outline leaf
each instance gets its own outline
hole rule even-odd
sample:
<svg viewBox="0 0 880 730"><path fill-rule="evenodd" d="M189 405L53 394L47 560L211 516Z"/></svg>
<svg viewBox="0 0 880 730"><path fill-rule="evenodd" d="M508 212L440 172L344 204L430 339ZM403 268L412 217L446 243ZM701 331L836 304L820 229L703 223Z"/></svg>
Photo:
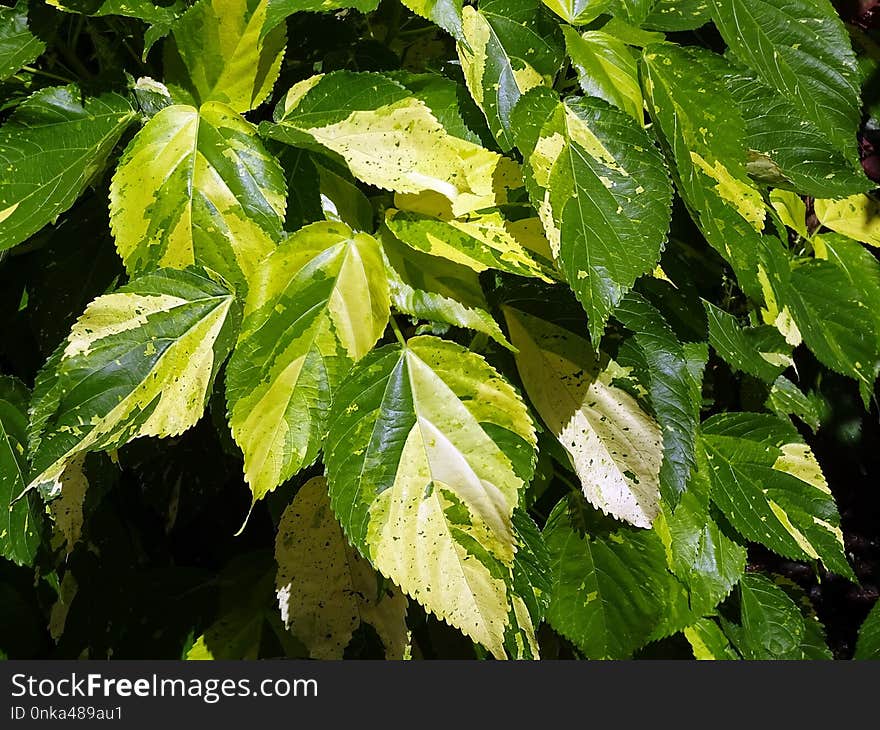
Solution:
<svg viewBox="0 0 880 730"><path fill-rule="evenodd" d="M464 84L436 73L413 73L406 71L386 71L383 75L402 85L426 105L448 133L459 138L479 144L481 140L480 136L472 130L465 120L477 126L484 122L481 111L472 100Z"/></svg>
<svg viewBox="0 0 880 730"><path fill-rule="evenodd" d="M23 241L70 207L83 191L102 170L109 154L125 130L135 118L135 113L124 97L111 93L79 103L79 92L75 86L42 89L19 105L0 131L0 251Z"/></svg>
<svg viewBox="0 0 880 730"><path fill-rule="evenodd" d="M880 246L880 205L872 198L866 195L854 195L840 200L818 199L814 200L814 211L822 225L836 232L858 241L874 246Z"/></svg>
<svg viewBox="0 0 880 730"><path fill-rule="evenodd" d="M31 485L55 497L59 480L66 467L78 453L117 448L139 436L176 436L192 426L201 416L215 376L232 345L239 315L232 294L199 271L160 270L135 280L115 292L95 298L74 325L67 340L57 349L37 378L31 409L30 445Z"/></svg>
<svg viewBox="0 0 880 730"><path fill-rule="evenodd" d="M654 420L641 409L633 397L613 384L613 370L602 367L596 354L586 340L560 327L505 305L504 311L512 344L517 348L516 361L518 370L530 399L544 422L566 450L586 496L590 503L607 514L640 527L649 528L659 511L659 476L662 457L660 429Z"/></svg>
<svg viewBox="0 0 880 730"><path fill-rule="evenodd" d="M152 24L169 25L184 11L186 6L183 0L174 0L170 3L165 0L161 5L150 0L45 0L48 4L63 11L96 17L116 15L141 19Z"/></svg>
<svg viewBox="0 0 880 730"><path fill-rule="evenodd" d="M816 127L855 166L858 162L855 145L856 135L861 119L858 70L847 32L836 11L827 0L712 0L712 17L734 57L755 71L759 79L777 95L790 102L802 118Z"/></svg>
<svg viewBox="0 0 880 730"><path fill-rule="evenodd" d="M659 475L659 489L666 503L674 508L686 488L695 464L695 438L699 428L702 376L708 352L688 353L658 311L638 294L630 293L615 312L615 317L633 333L633 342L642 353L647 371L647 387L650 400L663 440L663 459Z"/></svg>
<svg viewBox="0 0 880 730"><path fill-rule="evenodd" d="M874 606L861 626L859 633L854 659L861 660L880 659L880 600Z"/></svg>
<svg viewBox="0 0 880 730"><path fill-rule="evenodd" d="M803 238L809 237L806 225L806 205L798 194L780 189L772 189L769 195L772 206L784 225L790 228Z"/></svg>
<svg viewBox="0 0 880 730"><path fill-rule="evenodd" d="M561 66L563 55L559 30L541 11L541 7L537 0L483 0L478 9L465 5L463 12L463 36L456 46L466 83L475 102L484 112L491 131L503 151L513 148L514 142L511 126L511 114L521 95L538 86L549 85Z"/></svg>
<svg viewBox="0 0 880 730"><path fill-rule="evenodd" d="M275 20L276 25L270 27L268 15L269 0L198 0L172 26L172 43L165 43L165 64L168 81L184 87L198 104L210 101L222 102L239 113L258 107L270 94L279 73L286 40L286 27L279 24L283 16Z"/></svg>
<svg viewBox="0 0 880 730"><path fill-rule="evenodd" d="M161 268L183 268L194 264L214 270L237 288L244 290L260 260L272 251L281 237L286 201L286 185L281 167L256 136L254 128L228 106L211 101L198 108L176 104L162 109L144 126L127 147L114 176L110 190L111 226L118 250L131 276Z"/></svg>
<svg viewBox="0 0 880 730"><path fill-rule="evenodd" d="M415 250L441 257L479 272L492 268L523 276L540 278L550 282L554 274L548 244L543 234L540 222L533 214L514 220L502 209L489 209L460 218L440 219L414 212L391 209L386 210L385 223L395 236Z"/></svg>
<svg viewBox="0 0 880 730"><path fill-rule="evenodd" d="M379 0L267 0L266 21L262 33L263 37L289 16L298 12L310 12L325 13L342 9L352 8L362 13L370 13L379 6Z"/></svg>
<svg viewBox="0 0 880 730"><path fill-rule="evenodd" d="M795 415L808 426L815 433L822 423L825 407L822 397L814 391L806 395L793 383L784 376L780 375L773 383L765 405L781 418L791 415Z"/></svg>
<svg viewBox="0 0 880 730"><path fill-rule="evenodd" d="M363 623L371 625L382 639L388 659L403 659L408 647L409 639L406 621L407 600L392 584L387 584L345 539L341 528L330 508L326 478L316 476L301 487L279 521L275 551L278 570L276 581L276 590L283 621L308 648L312 659L341 659L355 629Z"/></svg>
<svg viewBox="0 0 880 730"><path fill-rule="evenodd" d="M635 57L623 42L603 31L589 31L579 34L571 27L563 27L567 52L577 73L580 86L585 95L601 98L630 115L640 124L644 124L643 98L638 78L638 69Z"/></svg>
<svg viewBox="0 0 880 730"><path fill-rule="evenodd" d="M386 231L382 237L382 246L391 301L396 310L420 319L471 329L486 334L508 349L512 347L490 313L476 273L472 270L444 259L419 252L403 245Z"/></svg>
<svg viewBox="0 0 880 730"><path fill-rule="evenodd" d="M745 133L745 124L732 95L725 90L725 79L731 68L717 55L700 48L682 48L667 44L656 44L645 49L641 62L642 80L649 111L665 142L677 189L686 204L691 216L707 240L734 268L741 288L751 297L759 300L764 296L757 276L759 253L764 244L759 234L763 231L766 212L762 197L747 175L745 153L742 144Z"/></svg>
<svg viewBox="0 0 880 730"><path fill-rule="evenodd" d="M45 50L45 43L33 34L28 26L27 0L19 0L14 7L0 7L0 81L4 81L13 75L23 67L38 58Z"/></svg>
<svg viewBox="0 0 880 730"><path fill-rule="evenodd" d="M533 91L519 103L515 117L519 148L524 157L527 188L568 281L588 314L590 338L597 346L609 316L637 278L655 268L665 241L669 222L672 191L662 157L640 125L624 113L595 98L569 99L561 104L551 92Z"/></svg>
<svg viewBox="0 0 880 730"><path fill-rule="evenodd" d="M688 487L674 511L664 502L661 515L655 523L655 529L665 545L669 569L688 589L690 608L695 616L705 616L714 610L718 603L728 596L745 571L747 554L745 547L724 532L710 504L710 468L704 455L699 453L699 468L692 472Z"/></svg>
<svg viewBox="0 0 880 730"><path fill-rule="evenodd" d="M793 365L791 349L776 327L765 325L741 327L734 316L704 300L703 304L707 315L709 330L709 342L719 355L723 359L736 371L747 373L769 383L774 381L784 369Z"/></svg>
<svg viewBox="0 0 880 730"><path fill-rule="evenodd" d="M353 363L370 351L385 330L389 314L389 297L379 245L369 234L355 233L342 223L318 222L297 231L259 266L246 304L243 326L227 369L227 398L230 426L234 439L244 453L245 478L256 502L315 459L324 440L331 401L341 381Z"/></svg>
<svg viewBox="0 0 880 730"><path fill-rule="evenodd" d="M565 21L573 25L585 25L590 23L606 11L611 3L611 0L543 0L544 5Z"/></svg>
<svg viewBox="0 0 880 730"><path fill-rule="evenodd" d="M839 516L835 502L813 453L790 423L765 414L727 413L714 416L703 423L703 441L711 471L713 501L742 535L765 546L784 557L800 560L821 560L828 569L850 579L854 576L845 556Z"/></svg>
<svg viewBox="0 0 880 730"><path fill-rule="evenodd" d="M462 25L462 0L405 0L404 5L415 13L431 21L446 31L457 40L461 40L463 36Z"/></svg>
<svg viewBox="0 0 880 730"><path fill-rule="evenodd" d="M766 86L759 80L746 74L737 74L728 77L727 86L739 105L746 127L745 143L750 157L748 168L754 178L773 184L787 184L803 194L822 197L840 197L868 190L873 186L862 170L857 158L840 151L814 122L805 119L791 98Z"/></svg>
<svg viewBox="0 0 880 730"><path fill-rule="evenodd" d="M562 499L553 510L544 529L544 537L551 556L553 587L547 619L553 628L569 639L590 659L623 659L648 642L668 611L675 595L683 593L681 586L667 570L663 544L654 531L635 529L623 526L583 531L578 497Z"/></svg>
<svg viewBox="0 0 880 730"><path fill-rule="evenodd" d="M507 202L507 189L517 182L519 170L515 163L474 143L449 134L423 102L412 96L405 87L379 74L340 71L329 74L314 76L294 85L275 109L274 123L261 123L260 133L286 143L333 154L345 162L354 176L365 183L396 192L416 194L431 191L448 200L454 217Z"/></svg>
<svg viewBox="0 0 880 730"><path fill-rule="evenodd" d="M684 634L691 646L694 656L698 660L737 660L741 658L717 624L709 618L703 618L684 630Z"/></svg>
<svg viewBox="0 0 880 730"><path fill-rule="evenodd" d="M824 235L813 240L817 259L800 259L793 262L789 290L789 302L794 319L808 346L822 363L836 371L856 379L864 391L871 391L880 369L880 264L872 254L856 243L840 236Z"/></svg>
<svg viewBox="0 0 880 730"><path fill-rule="evenodd" d="M801 645L805 632L804 620L797 606L785 592L766 577L759 574L747 574L740 583L741 629L735 642L746 659L755 660L803 659L803 652Z"/></svg>
<svg viewBox="0 0 880 730"><path fill-rule="evenodd" d="M59 479L61 486L59 496L48 504L48 509L53 522L52 548L56 549L63 547L68 557L81 538L84 519L84 504L89 484L84 467L87 453L81 452L71 459Z"/></svg>
<svg viewBox="0 0 880 730"><path fill-rule="evenodd" d="M658 0L653 5L643 24L644 27L661 31L672 32L694 30L703 26L711 20L711 5L705 0Z"/></svg>
<svg viewBox="0 0 880 730"><path fill-rule="evenodd" d="M505 655L505 633L511 622L511 612L518 620L526 609L511 587L516 540L511 521L520 493L531 476L536 439L526 408L511 387L479 356L453 343L430 337L415 337L403 345L384 346L364 358L341 387L332 409L325 455L331 503L350 541L375 567L415 600L502 659ZM523 640L534 646L533 634Z"/></svg>
<svg viewBox="0 0 880 730"><path fill-rule="evenodd" d="M17 565L31 565L40 546L43 519L41 499L33 493L21 496L26 487L27 461L26 457L27 433L27 406L30 395L24 385L16 379L6 376L0 376L0 508L4 517L0 526L0 556L12 561Z"/></svg>

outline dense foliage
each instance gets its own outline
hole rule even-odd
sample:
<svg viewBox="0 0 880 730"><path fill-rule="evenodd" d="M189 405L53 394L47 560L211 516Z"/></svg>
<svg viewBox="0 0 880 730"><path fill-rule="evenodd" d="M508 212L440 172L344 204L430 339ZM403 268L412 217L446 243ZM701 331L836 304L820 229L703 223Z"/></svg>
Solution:
<svg viewBox="0 0 880 730"><path fill-rule="evenodd" d="M8 657L567 657L694 656L701 659L782 659L880 656L880 609L874 607L855 646L855 632L876 596L877 496L860 494L877 477L875 384L880 370L880 227L871 166L880 48L867 22L846 24L827 0L480 0L185 0L23 0L0 10L0 369L0 554L0 648ZM831 650L817 608L828 585L858 598Z"/></svg>

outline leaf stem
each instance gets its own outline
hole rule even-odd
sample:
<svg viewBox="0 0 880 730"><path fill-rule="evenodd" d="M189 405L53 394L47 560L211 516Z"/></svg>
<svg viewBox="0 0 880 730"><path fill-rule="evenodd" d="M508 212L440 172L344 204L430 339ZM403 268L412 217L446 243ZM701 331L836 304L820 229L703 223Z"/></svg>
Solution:
<svg viewBox="0 0 880 730"><path fill-rule="evenodd" d="M22 66L20 70L36 75L40 75L52 79L64 82L67 84L76 83L73 79L29 66Z"/></svg>
<svg viewBox="0 0 880 730"><path fill-rule="evenodd" d="M407 343L396 321L393 315L389 319L390 324L395 335L400 344L404 347L406 347Z"/></svg>

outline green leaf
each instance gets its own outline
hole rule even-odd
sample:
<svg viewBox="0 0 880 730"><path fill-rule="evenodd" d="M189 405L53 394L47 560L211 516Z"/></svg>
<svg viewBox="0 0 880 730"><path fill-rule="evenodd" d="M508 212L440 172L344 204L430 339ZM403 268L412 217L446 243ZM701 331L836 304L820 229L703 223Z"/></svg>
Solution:
<svg viewBox="0 0 880 730"><path fill-rule="evenodd" d="M735 643L747 660L787 660L803 658L802 642L806 631L803 616L794 601L780 588L765 576L753 573L745 576L740 583L741 628L736 634Z"/></svg>
<svg viewBox="0 0 880 730"><path fill-rule="evenodd" d="M836 11L828 0L711 0L713 20L727 43L731 54L742 63L754 70L760 80L797 109L799 117L812 124L827 137L835 149L857 166L856 133L861 120L861 108L858 71L848 34Z"/></svg>
<svg viewBox="0 0 880 730"><path fill-rule="evenodd" d="M445 30L457 40L461 40L463 36L462 25L462 0L406 0L402 3L415 13L431 21L441 28Z"/></svg>
<svg viewBox="0 0 880 730"><path fill-rule="evenodd" d="M514 142L511 126L511 114L521 95L538 86L550 85L561 64L563 56L562 43L558 27L543 14L538 0L483 0L478 9L465 5L463 15L463 38L457 45L458 54L468 88L475 102L484 112L491 131L503 151L513 148Z"/></svg>
<svg viewBox="0 0 880 730"><path fill-rule="evenodd" d="M0 131L0 250L6 249L24 240L69 208L84 190L102 171L108 156L122 134L135 118L135 113L123 97L110 93L81 103L77 87L69 86L41 90L21 103Z"/></svg>
<svg viewBox="0 0 880 730"><path fill-rule="evenodd" d="M215 271L237 288L245 289L258 263L270 252L281 237L286 201L286 185L281 167L256 136L254 128L229 107L214 101L197 108L178 104L162 109L141 129L124 152L112 182L110 193L111 225L118 250L131 276L159 268L183 268L195 264Z"/></svg>
<svg viewBox="0 0 880 730"><path fill-rule="evenodd" d="M30 395L24 385L16 379L0 375L0 508L4 517L0 526L0 556L12 561L18 565L31 565L40 546L43 520L41 499L34 493L26 494L19 499L26 487L27 461L26 456L27 434L27 408Z"/></svg>
<svg viewBox="0 0 880 730"><path fill-rule="evenodd" d="M553 586L547 619L553 628L568 638L590 659L624 659L649 641L669 610L670 606L684 590L667 569L664 546L654 531L615 526L594 528L586 522L582 513L587 509L577 496L561 500L553 510L544 529L544 538L551 556Z"/></svg>
<svg viewBox="0 0 880 730"><path fill-rule="evenodd" d="M866 195L853 195L841 200L818 199L814 201L814 208L816 215L821 223L832 230L853 239L875 247L880 246L880 204Z"/></svg>
<svg viewBox="0 0 880 730"><path fill-rule="evenodd" d="M390 304L382 257L376 240L337 222L318 222L296 232L260 265L247 300L242 330L227 369L227 399L232 435L244 453L244 474L256 502L316 458L324 438L331 401L340 382L353 364L371 350L386 328Z"/></svg>
<svg viewBox="0 0 880 730"><path fill-rule="evenodd" d="M286 27L280 23L284 16L276 18L274 27L269 25L269 0L200 0L175 22L172 28L172 42L165 45L165 64L168 81L185 88L197 104L218 100L240 113L255 108L269 96L279 73L286 40Z"/></svg>
<svg viewBox="0 0 880 730"><path fill-rule="evenodd" d="M704 616L713 611L717 604L728 596L745 571L747 554L746 548L727 534L716 519L716 515L710 505L710 468L701 452L697 468L692 472L688 487L674 511L663 501L661 515L655 523L655 529L666 547L669 569L688 589L690 608L695 616Z"/></svg>
<svg viewBox="0 0 880 730"><path fill-rule="evenodd" d="M543 0L544 5L565 21L573 25L587 25L608 9L611 4L611 0Z"/></svg>
<svg viewBox="0 0 880 730"><path fill-rule="evenodd" d="M800 259L793 262L789 290L789 302L794 320L803 335L804 341L823 364L858 381L865 392L872 390L880 368L880 264L873 255L858 244L843 237L830 234L814 238L815 259Z"/></svg>
<svg viewBox="0 0 880 730"><path fill-rule="evenodd" d="M315 477L302 486L279 520L274 553L278 564L276 591L283 622L304 643L312 659L341 659L354 631L364 622L373 627L384 643L387 659L404 659L410 642L406 622L407 600L395 586L384 581L345 539L342 529L331 511L326 478Z"/></svg>
<svg viewBox="0 0 880 730"><path fill-rule="evenodd" d="M669 222L672 191L662 157L640 125L624 113L597 98L569 99L561 104L551 92L533 91L521 100L515 115L519 149L524 155L527 188L566 277L587 312L591 339L597 346L609 316L637 278L655 268L665 241Z"/></svg>
<svg viewBox="0 0 880 730"><path fill-rule="evenodd" d="M873 186L862 170L857 158L848 157L837 149L815 123L804 118L790 98L764 85L761 81L746 74L736 74L728 77L728 87L739 105L746 127L745 145L748 149L749 159L748 170L756 180L776 185L787 184L802 194L821 197L840 197L868 190Z"/></svg>
<svg viewBox="0 0 880 730"><path fill-rule="evenodd" d="M514 219L503 209L487 209L474 214L458 218L437 218L417 212L401 211L393 209L386 210L385 223L396 237L417 251L441 257L479 272L492 268L522 276L539 278L550 282L555 274L547 241L543 234L540 221L529 211L524 218Z"/></svg>
<svg viewBox="0 0 880 730"><path fill-rule="evenodd" d="M349 539L377 569L432 612L487 648L496 657L503 658L512 614L525 634L521 640L535 652L533 627L522 624L528 613L522 599L514 594L511 585L516 539L511 521L521 491L531 477L536 439L526 408L511 387L481 357L453 343L430 337L415 337L403 345L385 346L362 359L341 387L332 409L325 454L332 506Z"/></svg>
<svg viewBox="0 0 880 730"><path fill-rule="evenodd" d="M705 617L684 630L684 634L691 646L694 656L698 660L737 660L741 658L717 623L711 619Z"/></svg>
<svg viewBox="0 0 880 730"><path fill-rule="evenodd" d="M30 458L32 464L30 485L54 496L60 487L58 483L66 466L79 453L117 448L137 437L178 435L196 423L201 416L217 371L231 348L237 325L238 311L232 294L199 271L161 270L135 280L111 294L94 299L74 325L67 340L57 349L37 378L31 409Z"/></svg>
<svg viewBox="0 0 880 730"><path fill-rule="evenodd" d="M820 428L825 408L821 395L812 392L808 395L803 393L797 386L784 376L780 375L773 383L765 405L781 418L791 415L796 416L815 432Z"/></svg>
<svg viewBox="0 0 880 730"><path fill-rule="evenodd" d="M761 239L766 211L763 199L748 177L742 141L745 135L745 125L732 95L725 89L725 80L731 69L717 54L698 48L685 48L664 44L649 46L643 53L641 64L643 86L651 116L663 136L676 181L676 187L705 238L734 268L741 288L751 297L759 299L763 296L757 275L759 252L764 244Z"/></svg>
<svg viewBox="0 0 880 730"><path fill-rule="evenodd" d="M765 546L784 557L801 560L821 560L828 569L850 579L854 576L845 556L839 516L835 502L813 453L790 423L767 414L727 413L714 416L703 424L703 441L711 471L713 501L742 535Z"/></svg>
<svg viewBox="0 0 880 730"><path fill-rule="evenodd" d="M512 344L517 348L516 358L517 368L530 399L544 422L567 452L588 501L605 513L640 527L649 528L659 511L659 476L662 457L660 428L631 395L613 384L615 369L603 366L588 341L560 327L505 305L504 311Z"/></svg>
<svg viewBox="0 0 880 730"><path fill-rule="evenodd" d="M159 5L151 0L46 0L47 4L67 12L97 17L116 15L141 19L149 23L168 26L186 9L186 3L182 0L174 0L170 3L165 0Z"/></svg>
<svg viewBox="0 0 880 730"><path fill-rule="evenodd" d="M644 27L667 32L673 32L694 30L703 26L711 20L711 6L707 0L656 0L643 23Z"/></svg>
<svg viewBox="0 0 880 730"><path fill-rule="evenodd" d="M340 71L309 78L293 86L274 110L275 123L262 123L261 133L291 145L310 148L333 155L345 162L354 176L367 184L405 194L433 193L450 206L450 214L454 217L507 202L507 188L521 185L519 167L513 161L447 132L424 102L416 98L401 84L379 74Z"/></svg>
<svg viewBox="0 0 880 730"><path fill-rule="evenodd" d="M602 98L610 104L626 112L643 125L644 119L643 99L638 77L638 69L635 57L623 42L603 31L588 31L581 34L569 27L563 28L567 52L578 75L579 84L585 95Z"/></svg>
<svg viewBox="0 0 880 730"><path fill-rule="evenodd" d="M38 58L45 51L45 43L33 34L28 26L27 0L19 0L14 7L0 7L0 81L4 81L24 66Z"/></svg>
<svg viewBox="0 0 880 730"><path fill-rule="evenodd" d="M775 326L763 325L742 327L734 316L704 300L703 304L707 315L709 331L709 342L716 351L734 370L750 374L769 383L774 381L784 369L793 365L791 348Z"/></svg>
<svg viewBox="0 0 880 730"><path fill-rule="evenodd" d="M868 659L880 660L880 601L878 601L873 608L863 623L860 630L854 658L858 660L870 660Z"/></svg>
<svg viewBox="0 0 880 730"><path fill-rule="evenodd" d="M705 349L699 353L688 353L658 311L638 294L630 293L616 310L615 317L633 333L633 342L642 354L647 372L647 386L650 402L662 434L663 444L663 459L659 476L659 489L666 503L674 508L686 488L695 464L695 438L699 428L702 374L707 356Z"/></svg>
<svg viewBox="0 0 880 730"><path fill-rule="evenodd" d="M360 231L370 231L374 230L373 220L374 216L373 208L369 200L351 180L321 164L316 164L321 204L324 216L328 220L342 222L354 229Z"/></svg>
<svg viewBox="0 0 880 730"><path fill-rule="evenodd" d="M266 36L269 32L291 15L298 12L306 12L327 13L341 9L352 8L362 13L370 13L379 6L379 0L266 0L267 7L265 25L262 31L262 37Z"/></svg>
<svg viewBox="0 0 880 730"><path fill-rule="evenodd" d="M477 275L473 270L444 259L419 252L403 245L386 230L381 237L391 302L396 310L416 318L466 328L486 334L507 348L512 348L497 323L488 310L488 306Z"/></svg>

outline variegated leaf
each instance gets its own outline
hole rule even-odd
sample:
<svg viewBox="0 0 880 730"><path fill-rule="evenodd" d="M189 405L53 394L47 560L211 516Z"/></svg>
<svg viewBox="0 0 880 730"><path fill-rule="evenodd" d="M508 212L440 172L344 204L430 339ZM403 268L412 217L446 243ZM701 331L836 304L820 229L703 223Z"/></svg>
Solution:
<svg viewBox="0 0 880 730"><path fill-rule="evenodd" d="M659 260L669 223L672 190L662 156L641 126L627 114L596 98L569 99L562 103L548 90L533 90L519 103L514 118L519 149L524 154L527 189L568 281L588 313L590 338L598 345L610 314L638 277L652 270Z"/></svg>
<svg viewBox="0 0 880 730"><path fill-rule="evenodd" d="M201 416L217 371L230 350L238 324L238 309L232 294L200 271L161 270L141 277L113 293L97 297L75 323L67 340L57 349L37 378L31 409L30 458L32 464L30 485L54 496L60 488L60 479L67 465L78 453L116 448L140 436L174 436L193 426Z"/></svg>
<svg viewBox="0 0 880 730"><path fill-rule="evenodd" d="M172 41L165 46L165 63L168 80L185 88L197 104L212 101L223 102L239 113L255 108L270 94L279 73L286 40L286 28L281 22L283 15L271 27L268 22L269 0L199 0L172 26Z"/></svg>
<svg viewBox="0 0 880 730"><path fill-rule="evenodd" d="M529 610L512 588L514 556L518 544L511 517L533 469L535 433L525 407L512 388L481 357L447 341L425 336L411 339L404 345L382 347L357 364L334 401L325 455L332 506L350 540L371 563L417 601L501 658L525 650L537 654Z"/></svg>
<svg viewBox="0 0 880 730"><path fill-rule="evenodd" d="M341 659L354 631L362 624L370 624L382 640L388 659L402 659L407 654L409 639L406 623L407 599L393 584L382 579L347 541L331 509L325 477L315 477L302 486L280 519L276 540L275 555L278 566L276 592L284 624L307 646L312 659Z"/></svg>
<svg viewBox="0 0 880 730"><path fill-rule="evenodd" d="M227 369L227 399L232 435L245 454L245 477L256 501L315 459L324 440L331 401L340 381L354 363L370 351L385 330L390 310L388 287L379 245L369 234L356 233L341 222L317 222L297 231L261 264L247 300L242 330Z"/></svg>
<svg viewBox="0 0 880 730"><path fill-rule="evenodd" d="M835 502L815 456L791 424L768 414L728 413L714 416L703 424L703 441L712 479L712 499L739 532L747 538L761 543L782 556L794 559L821 560L829 570L852 579L854 575L845 555L839 516Z"/></svg>
<svg viewBox="0 0 880 730"><path fill-rule="evenodd" d="M531 212L518 219L510 218L504 209L490 209L459 218L432 217L418 212L387 209L385 223L397 238L418 251L441 257L479 272L491 268L528 277L534 277L549 281L558 276L554 269L548 243L543 234L540 221Z"/></svg>
<svg viewBox="0 0 880 730"><path fill-rule="evenodd" d="M602 368L594 350L586 340L558 326L505 305L504 311L512 344L517 348L516 359L517 367L530 399L546 424L568 453L585 495L590 503L607 514L640 527L649 528L659 511L659 475L663 455L660 429L654 419L644 411L630 394L613 384L613 370Z"/></svg>
<svg viewBox="0 0 880 730"><path fill-rule="evenodd" d="M476 273L471 269L444 259L414 250L399 242L386 228L381 239L391 301L396 310L420 319L469 329L486 334L507 348L511 347L494 318L491 314Z"/></svg>
<svg viewBox="0 0 880 730"><path fill-rule="evenodd" d="M664 140L678 190L697 225L707 240L734 268L740 287L750 296L760 301L764 295L759 278L759 252L765 244L760 235L764 231L766 210L761 194L748 177L744 145L745 123L723 79L732 72L730 66L718 55L700 48L684 48L668 44L655 44L645 49L641 62L642 79L649 112Z"/></svg>
<svg viewBox="0 0 880 730"><path fill-rule="evenodd" d="M346 163L354 176L367 184L405 194L418 194L431 191L448 202L450 215L457 217L481 209L506 203L508 189L521 186L519 167L512 161L471 142L449 134L425 104L400 84L379 74L339 71L309 78L293 86L275 109L274 122L261 124L261 133L292 145L310 147L336 156Z"/></svg>
<svg viewBox="0 0 880 730"><path fill-rule="evenodd" d="M520 96L536 86L549 85L560 68L563 57L563 46L558 27L545 16L538 0L485 0L477 7L465 6L463 10L463 35L457 46L458 55L469 91L476 104L483 110L491 131L502 150L507 151L513 147L514 141L511 125L511 114Z"/></svg>
<svg viewBox="0 0 880 730"><path fill-rule="evenodd" d="M130 274L135 275L158 268L183 268L195 264L214 270L235 287L245 289L259 261L267 255L281 238L286 201L286 184L281 166L256 137L255 129L227 105L211 101L198 108L181 105L168 106L156 114L129 144L114 176L110 192L112 228L118 249Z"/></svg>

